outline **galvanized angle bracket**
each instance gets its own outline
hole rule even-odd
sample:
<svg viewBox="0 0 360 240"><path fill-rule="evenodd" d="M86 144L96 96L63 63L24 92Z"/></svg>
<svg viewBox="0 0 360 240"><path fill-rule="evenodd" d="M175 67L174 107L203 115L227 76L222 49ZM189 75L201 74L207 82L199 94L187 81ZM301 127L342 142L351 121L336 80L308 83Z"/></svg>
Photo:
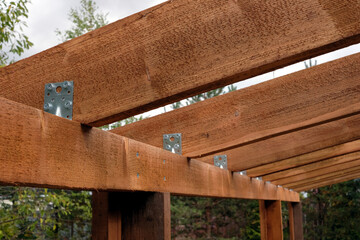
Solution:
<svg viewBox="0 0 360 240"><path fill-rule="evenodd" d="M164 134L163 137L163 147L164 149L177 154L181 155L182 153L182 138L181 133L177 133L173 134Z"/></svg>
<svg viewBox="0 0 360 240"><path fill-rule="evenodd" d="M73 115L73 96L74 86L73 81L65 81L58 83L49 83L45 85L44 106L44 111L67 119L72 119Z"/></svg>
<svg viewBox="0 0 360 240"><path fill-rule="evenodd" d="M215 156L214 157L214 165L218 167L223 169L227 169L227 155L217 155Z"/></svg>

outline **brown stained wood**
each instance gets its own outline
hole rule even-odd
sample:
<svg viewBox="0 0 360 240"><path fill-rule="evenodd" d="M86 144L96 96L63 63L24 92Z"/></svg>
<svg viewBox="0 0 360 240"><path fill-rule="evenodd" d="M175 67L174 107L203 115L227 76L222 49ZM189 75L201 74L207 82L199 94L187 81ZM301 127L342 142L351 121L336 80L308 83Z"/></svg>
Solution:
<svg viewBox="0 0 360 240"><path fill-rule="evenodd" d="M334 179L326 179L322 181L318 181L314 183L309 184L305 186L302 186L298 188L295 188L294 190L299 192L322 187L340 183L360 178L360 176L359 172L355 172L357 173L350 174L340 177L338 177Z"/></svg>
<svg viewBox="0 0 360 240"><path fill-rule="evenodd" d="M352 161L339 164L328 167L323 167L319 169L312 169L314 170L309 169L308 171L301 174L296 175L279 179L278 179L271 181L274 184L278 185L287 186L288 184L292 184L300 181L313 179L312 178L314 177L321 176L321 175L334 173L335 175L338 171L354 169L354 167L360 167L360 158L356 158L358 159Z"/></svg>
<svg viewBox="0 0 360 240"><path fill-rule="evenodd" d="M98 129L85 126L6 99L0 97L0 160L2 168L0 168L0 183L4 184L75 189L102 190L106 191L117 190L167 192L183 195L235 198L280 200L289 201L299 201L299 195L295 192L289 191L261 181L252 180L248 177L239 175L196 160L190 160L183 156L174 154L165 150Z"/></svg>
<svg viewBox="0 0 360 240"><path fill-rule="evenodd" d="M288 204L289 224L289 230L290 240L303 240L303 218L301 202L297 203L293 203L289 202Z"/></svg>
<svg viewBox="0 0 360 240"><path fill-rule="evenodd" d="M360 42L360 5L358 0L325 0L317 1L309 0L297 1L281 0L270 2L263 0L250 1L244 0L232 1L205 0L201 1L177 0L167 2L118 21L6 67L0 69L0 96L37 108L43 109L44 83L73 80L75 85L74 96L74 120L94 126L98 126L128 117L199 93L258 75L324 53Z"/></svg>
<svg viewBox="0 0 360 240"><path fill-rule="evenodd" d="M171 239L170 224L170 208L168 200L170 199L170 193L134 192L93 192L93 216L92 239L149 239L160 240L164 239L169 240ZM98 214L100 212L103 214Z"/></svg>
<svg viewBox="0 0 360 240"><path fill-rule="evenodd" d="M351 162L360 159L360 151L356 152L355 152L327 159L295 168L291 168L286 170L263 176L263 180L270 181L280 180L285 178L288 179L297 175L305 174L312 171L321 170L324 168L333 167L337 168L336 167L342 164Z"/></svg>
<svg viewBox="0 0 360 240"><path fill-rule="evenodd" d="M358 166L347 169L343 169L338 171L335 171L331 173L328 173L313 177L295 182L294 183L284 184L283 188L284 187L285 187L293 189L308 185L327 180L335 179L343 177L347 175L350 175L355 174L360 172L360 165L358 165Z"/></svg>
<svg viewBox="0 0 360 240"><path fill-rule="evenodd" d="M288 176L287 174L297 173L298 166L309 164L328 159L334 158L334 161L348 159L352 160L351 156L358 154L352 152L360 151L360 140L354 140L356 141L349 142L331 147L308 153L290 158L275 162L267 164L253 168L247 170L247 175L251 177L255 177L262 176L267 179L276 179L280 176L275 173L272 175L265 175L268 174L284 170L284 176ZM348 155L346 153L354 153ZM343 155L345 156L338 156Z"/></svg>
<svg viewBox="0 0 360 240"><path fill-rule="evenodd" d="M348 121L340 118L360 112L360 53L351 56L318 66L286 76L220 96L151 118L112 130L112 132L160 147L162 147L162 134L182 132L182 145L183 155L191 157L228 148L237 148L223 153L229 155L228 168L235 171L244 169L264 163L257 163L258 159L273 161L303 153L338 144L359 135L358 132L348 134L343 124ZM314 145L309 145L306 149L299 145L303 139L297 136L297 130L301 131L301 135L308 137L316 131L320 133ZM332 128L338 132L329 131L331 136L321 144L321 138L327 138L327 130ZM291 150L287 149L289 139L298 139L299 141L290 146ZM285 154L280 155L274 147L277 143ZM212 162L212 155L201 159L206 162ZM331 120L340 120L341 124L331 123ZM265 147L267 151L258 152ZM311 138L305 142L311 144Z"/></svg>
<svg viewBox="0 0 360 240"><path fill-rule="evenodd" d="M261 239L262 240L282 240L283 238L282 220L281 205L281 201L272 201L260 200L259 203L260 217Z"/></svg>
<svg viewBox="0 0 360 240"><path fill-rule="evenodd" d="M229 169L235 171L246 170L255 167L311 152L324 148L338 145L347 142L355 140L360 138L360 114L358 114L345 118L289 133L252 144L247 145L239 148L219 153L220 154L226 154L228 159L237 159L231 163ZM210 162L212 161L212 157L200 158L201 161Z"/></svg>

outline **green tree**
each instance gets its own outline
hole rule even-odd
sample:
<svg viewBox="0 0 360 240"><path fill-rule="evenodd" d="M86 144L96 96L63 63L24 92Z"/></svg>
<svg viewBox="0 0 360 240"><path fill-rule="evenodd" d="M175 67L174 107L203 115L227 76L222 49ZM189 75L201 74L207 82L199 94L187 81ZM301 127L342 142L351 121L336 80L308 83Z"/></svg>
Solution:
<svg viewBox="0 0 360 240"><path fill-rule="evenodd" d="M66 41L82 35L86 33L106 25L108 24L107 17L108 14L98 13L98 8L95 1L91 0L81 0L81 5L80 9L76 9L72 8L70 10L69 17L68 19L72 22L72 26L69 30L61 31L58 28L55 32L61 39L64 43Z"/></svg>
<svg viewBox="0 0 360 240"><path fill-rule="evenodd" d="M30 2L26 0L15 0L10 2L5 0L0 0L0 17L1 21L0 26L0 66L6 65L14 61L10 54L21 56L25 49L28 49L34 44L29 41L29 39L23 32L23 27L27 26L24 19L28 18L28 13L27 4Z"/></svg>

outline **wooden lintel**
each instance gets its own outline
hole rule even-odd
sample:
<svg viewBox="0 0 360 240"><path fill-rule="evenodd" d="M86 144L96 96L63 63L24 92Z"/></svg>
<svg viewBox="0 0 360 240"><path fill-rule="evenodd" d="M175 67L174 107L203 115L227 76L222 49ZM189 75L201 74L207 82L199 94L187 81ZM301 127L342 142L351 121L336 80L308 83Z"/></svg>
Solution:
<svg viewBox="0 0 360 240"><path fill-rule="evenodd" d="M91 32L50 49L0 69L0 96L41 109L43 105L45 83L69 80L75 81L73 120L94 126L98 126L141 113L184 98L257 75L334 50L360 42L360 4L356 1L330 0L315 1L311 0L296 1L280 0L270 4L266 0L254 1L230 1L206 0L200 1L179 0L166 2Z"/></svg>
<svg viewBox="0 0 360 240"><path fill-rule="evenodd" d="M299 201L299 194L271 184L256 180L191 159L127 138L95 128L90 127L52 115L31 107L2 98L0 98L0 160L2 167L0 171L0 183L5 184L60 188L69 189L82 189L111 191L112 190L167 192L183 195L234 198Z"/></svg>

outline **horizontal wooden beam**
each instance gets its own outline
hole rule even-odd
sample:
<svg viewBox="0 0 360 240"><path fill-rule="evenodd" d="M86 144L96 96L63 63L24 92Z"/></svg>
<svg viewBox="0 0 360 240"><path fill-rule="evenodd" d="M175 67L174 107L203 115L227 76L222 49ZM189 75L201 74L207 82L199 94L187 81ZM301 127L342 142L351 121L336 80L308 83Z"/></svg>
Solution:
<svg viewBox="0 0 360 240"><path fill-rule="evenodd" d="M269 181L273 181L290 178L298 175L305 174L309 172L323 169L329 167L335 167L339 165L351 162L360 159L360 151L359 151L351 153L342 155L336 157L323 160L305 165L293 168L288 169L283 171L276 172L268 175L262 176L263 180Z"/></svg>
<svg viewBox="0 0 360 240"><path fill-rule="evenodd" d="M254 76L324 53L360 42L360 7L357 1L329 0L318 1L308 0L298 1L290 3L286 0L279 0L271 4L264 0L252 1L239 0L233 1L206 0L202 1L179 0L169 1L106 26L6 67L0 69L0 96L41 109L43 105L44 85L50 82L61 82L73 79L75 87L73 120L98 127L187 97Z"/></svg>
<svg viewBox="0 0 360 240"><path fill-rule="evenodd" d="M322 181L335 179L344 177L345 176L355 174L360 172L360 165L358 165L358 166L346 169L338 170L340 171L335 171L328 173L303 180L288 184L284 184L284 187L287 187L293 189L298 188L312 184L315 184Z"/></svg>
<svg viewBox="0 0 360 240"><path fill-rule="evenodd" d="M155 147L95 128L91 128L72 121L57 117L34 108L2 98L0 98L0 160L1 164L0 173L0 183L5 184L73 189L103 190L108 191L114 190L168 192L184 195L233 198L283 200L284 201L299 201L299 194L262 181L252 180L248 177L239 175L199 161L190 159Z"/></svg>
<svg viewBox="0 0 360 240"><path fill-rule="evenodd" d="M269 180L276 179L283 173L283 176L288 176L293 174L297 174L301 173L302 169L296 167L309 164L328 159L335 159L332 161L340 161L348 159L353 161L358 154L353 152L360 151L360 140L353 141L331 147L326 148L316 151L301 155L279 161L270 163L253 168L247 170L247 175L251 177L255 177L264 176L264 178ZM274 172L274 175L270 174ZM355 156L355 158L351 157ZM276 173L279 172L279 174Z"/></svg>
<svg viewBox="0 0 360 240"><path fill-rule="evenodd" d="M360 178L360 174L359 172L355 172L357 173L350 174L334 179L326 179L322 181L320 181L304 186L299 187L294 189L299 192L302 191L306 191L312 189L318 188L331 185L356 179Z"/></svg>
<svg viewBox="0 0 360 240"><path fill-rule="evenodd" d="M353 140L360 137L359 113L360 109L360 53L351 56L305 70L260 84L223 95L170 112L132 124L112 130L112 132L160 147L162 146L162 134L182 132L182 148L184 156L197 157L217 152L228 155L228 168L235 171L249 168L270 162L275 161ZM212 156L199 158L206 162L212 162ZM222 151L230 148L237 148L227 151Z"/></svg>
<svg viewBox="0 0 360 240"><path fill-rule="evenodd" d="M297 182L304 181L309 181L316 177L327 174L335 174L338 172L345 170L352 170L357 167L360 167L360 158L357 158L356 160L339 164L327 167L325 167L318 169L310 170L301 174L296 175L279 179L271 181L274 184L278 185L287 186L291 184L296 184Z"/></svg>

